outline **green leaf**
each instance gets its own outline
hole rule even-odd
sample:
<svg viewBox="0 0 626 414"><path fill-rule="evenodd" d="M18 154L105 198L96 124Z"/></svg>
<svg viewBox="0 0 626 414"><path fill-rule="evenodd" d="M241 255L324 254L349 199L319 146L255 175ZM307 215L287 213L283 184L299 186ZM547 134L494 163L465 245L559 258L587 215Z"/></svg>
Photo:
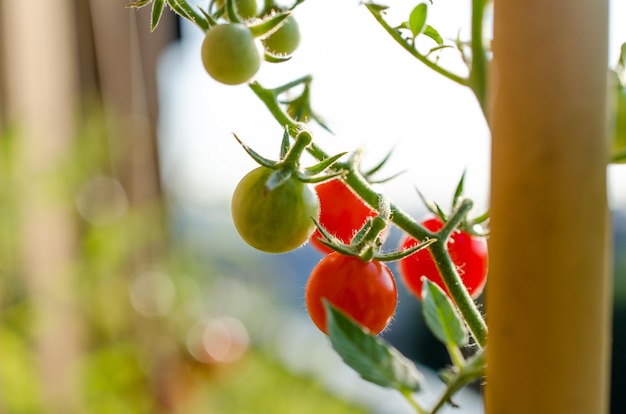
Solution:
<svg viewBox="0 0 626 414"><path fill-rule="evenodd" d="M237 7L235 3L235 0L226 0L225 3L225 11L227 16L230 21L236 23L240 23L241 19L237 11Z"/></svg>
<svg viewBox="0 0 626 414"><path fill-rule="evenodd" d="M419 4L411 11L408 22L408 26L412 33L414 38L421 34L425 28L426 24L427 12L427 5L424 3Z"/></svg>
<svg viewBox="0 0 626 414"><path fill-rule="evenodd" d="M263 37L269 35L279 28L283 23L290 15L290 12L282 12L284 13L275 14L270 17L263 20L257 23L248 26L254 37Z"/></svg>
<svg viewBox="0 0 626 414"><path fill-rule="evenodd" d="M461 347L467 344L469 338L467 329L458 312L449 298L439 286L424 277L422 290L423 312L427 325L436 338L446 345L451 346Z"/></svg>
<svg viewBox="0 0 626 414"><path fill-rule="evenodd" d="M273 54L266 50L263 57L266 62L273 63L282 63L290 60L293 57L290 55L286 56L282 55L277 55Z"/></svg>
<svg viewBox="0 0 626 414"><path fill-rule="evenodd" d="M371 3L365 2L367 3L362 3L372 12L379 13L388 9L389 7L384 5L374 4L376 3Z"/></svg>
<svg viewBox="0 0 626 414"><path fill-rule="evenodd" d="M620 151L616 151L612 154L610 163L616 163L614 164L622 163L626 163L626 148L624 148Z"/></svg>
<svg viewBox="0 0 626 414"><path fill-rule="evenodd" d="M342 157L347 154L347 152L343 152L327 158L312 166L306 168L306 172L310 175L316 175L322 173L333 165ZM340 175L342 174L344 173L340 173Z"/></svg>
<svg viewBox="0 0 626 414"><path fill-rule="evenodd" d="M425 29L423 31L423 35L424 35L430 38L436 42L439 46L443 46L444 42L442 37L436 29L429 25L426 25Z"/></svg>
<svg viewBox="0 0 626 414"><path fill-rule="evenodd" d="M391 252L392 253L379 254L375 256L376 260L385 262L394 261L400 260L409 256L420 250L426 248L430 245L437 241L436 239L427 239L411 247L404 250Z"/></svg>
<svg viewBox="0 0 626 414"><path fill-rule="evenodd" d="M149 4L153 0L140 0L136 1L126 5L126 8L140 8L145 6Z"/></svg>
<svg viewBox="0 0 626 414"><path fill-rule="evenodd" d="M265 184L265 191L269 192L280 186L289 180L292 176L292 170L286 168L282 168L273 171L269 176Z"/></svg>
<svg viewBox="0 0 626 414"><path fill-rule="evenodd" d="M464 191L464 187L465 171L464 171L459 181L455 190L455 191L452 204L453 207L456 207L459 200L462 196Z"/></svg>
<svg viewBox="0 0 626 414"><path fill-rule="evenodd" d="M285 158L290 149L291 145L290 144L290 137L288 128L285 128L282 140L281 142L280 157L281 160Z"/></svg>
<svg viewBox="0 0 626 414"><path fill-rule="evenodd" d="M276 166L277 162L266 158L262 156L252 149L246 144L234 133L232 134L238 142L247 153L252 158L259 164L268 168L272 168Z"/></svg>
<svg viewBox="0 0 626 414"><path fill-rule="evenodd" d="M163 12L165 4L165 0L154 0L153 7L152 5L151 22L151 31L155 30L159 22Z"/></svg>
<svg viewBox="0 0 626 414"><path fill-rule="evenodd" d="M419 391L423 377L413 362L406 358L395 348L381 339L367 332L342 312L325 301L328 332L333 347L347 365L354 369L363 379L380 386L405 391Z"/></svg>
<svg viewBox="0 0 626 414"><path fill-rule="evenodd" d="M373 167L367 171L363 173L364 177L368 178L378 172L382 167L386 165L387 162L390 158L393 152L393 149L386 154L380 162Z"/></svg>
<svg viewBox="0 0 626 414"><path fill-rule="evenodd" d="M289 116L296 121L307 122L312 119L316 122L323 128L329 132L332 133L332 132L323 119L312 110L310 103L310 88L308 83L306 83L300 96L296 97L290 101L280 102L287 105L286 111Z"/></svg>
<svg viewBox="0 0 626 414"><path fill-rule="evenodd" d="M169 5L171 9L182 17L194 23L204 31L206 32L211 25L207 19L203 14L199 13L185 0L167 0L167 4Z"/></svg>

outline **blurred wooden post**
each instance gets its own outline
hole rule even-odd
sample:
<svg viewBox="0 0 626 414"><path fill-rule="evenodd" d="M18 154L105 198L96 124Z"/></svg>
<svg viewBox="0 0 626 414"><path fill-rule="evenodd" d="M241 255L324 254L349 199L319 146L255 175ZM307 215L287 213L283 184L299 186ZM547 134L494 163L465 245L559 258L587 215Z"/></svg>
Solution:
<svg viewBox="0 0 626 414"><path fill-rule="evenodd" d="M19 237L22 267L34 314L34 337L43 403L49 413L71 413L81 411L78 407L76 370L80 355L80 320L73 295L76 231L72 206L56 192L50 177L58 175L58 170L70 149L75 135L75 116L78 93L74 25L71 0L43 1L35 5L31 2L4 0L2 6L1 38L3 42L6 90L3 110L8 122L14 123L18 129L18 149L21 180L19 194L21 233Z"/></svg>
<svg viewBox="0 0 626 414"><path fill-rule="evenodd" d="M488 414L603 414L608 412L609 325L611 309L606 171L607 162L606 123L608 9L607 0L555 0L548 2L517 0L496 0L494 6L494 58L492 78L492 129L493 133L491 219L491 257L487 307L489 327L486 405Z"/></svg>
<svg viewBox="0 0 626 414"><path fill-rule="evenodd" d="M124 8L129 2L125 0L90 0L95 48L95 54L101 86L104 105L112 124L118 128L115 135L110 138L114 149L123 153L119 172L121 181L128 193L131 204L135 206L161 199L156 136L156 127L158 119L158 105L155 67L160 53L165 45L172 39L174 14L166 10L156 31L151 34L149 25L150 7L137 10Z"/></svg>

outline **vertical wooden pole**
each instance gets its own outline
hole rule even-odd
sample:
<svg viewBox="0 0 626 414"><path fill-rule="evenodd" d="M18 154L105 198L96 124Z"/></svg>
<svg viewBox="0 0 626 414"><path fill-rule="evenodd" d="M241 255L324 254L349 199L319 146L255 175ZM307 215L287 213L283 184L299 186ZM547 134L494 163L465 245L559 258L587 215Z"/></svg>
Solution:
<svg viewBox="0 0 626 414"><path fill-rule="evenodd" d="M491 258L487 310L489 327L486 405L488 414L602 414L608 412L609 313L611 304L608 252L608 220L606 186L606 110L608 6L606 0L554 0L547 2L532 0L495 0L492 82L492 132Z"/></svg>
<svg viewBox="0 0 626 414"><path fill-rule="evenodd" d="M60 169L70 150L75 136L75 116L78 90L77 83L75 37L73 31L72 0L41 2L34 6L31 2L2 0L2 20L0 27L6 66L6 98L4 111L8 120L18 128L18 160L20 179L18 194L20 229L19 241L21 253L20 261L34 318L33 339L43 403L48 413L68 413L79 412L77 367L80 359L80 318L73 289L75 283L73 270L76 258L76 227L71 201L57 190Z"/></svg>

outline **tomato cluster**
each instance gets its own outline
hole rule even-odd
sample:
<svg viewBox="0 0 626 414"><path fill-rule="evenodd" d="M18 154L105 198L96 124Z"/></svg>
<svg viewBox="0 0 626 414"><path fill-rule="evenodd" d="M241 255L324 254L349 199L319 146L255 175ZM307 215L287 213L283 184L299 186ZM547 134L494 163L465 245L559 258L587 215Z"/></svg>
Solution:
<svg viewBox="0 0 626 414"><path fill-rule="evenodd" d="M340 179L333 179L317 185L314 189L292 176L279 186L268 191L266 185L273 169L266 167L258 167L246 175L236 187L232 201L232 215L237 231L248 244L264 252L283 253L297 248L309 240L319 250L327 254L311 271L305 290L306 305L312 320L321 331L327 333L325 300L341 310L373 334L378 334L390 323L396 309L397 291L394 277L388 267L374 256L367 259L334 251L318 240L323 236L315 228L313 219L318 219L320 226L338 242L350 246L354 236L368 220L376 216L377 212L368 206ZM486 281L488 260L486 240L457 228L449 237L446 245L449 255L470 295L475 298L481 293ZM406 287L418 298L422 298L423 276L448 291L431 253L427 248L399 259L399 273ZM438 217L430 217L420 224L425 228L435 233L443 228L444 222ZM398 251L406 251L419 244L413 237L406 234L400 243Z"/></svg>
<svg viewBox="0 0 626 414"><path fill-rule="evenodd" d="M242 84L250 80L260 69L263 58L261 48L270 58L279 58L291 55L297 48L300 42L300 33L299 26L295 18L291 14L277 27L267 33L254 35L249 26L257 15L257 4L255 0L236 0L235 5L237 14L244 22L229 21L227 13L223 15L226 22L213 25L207 30L201 48L201 55L203 64L207 72L211 77L219 82L230 85ZM221 0L215 2L219 9L223 10L225 1ZM257 41L256 35L261 37L261 45Z"/></svg>
<svg viewBox="0 0 626 414"><path fill-rule="evenodd" d="M487 245L484 238L472 235L465 231L456 230L450 237L447 243L448 252L469 294L474 298L480 295L485 285L487 275L488 257ZM399 272L407 288L416 296L421 299L422 291L422 276L426 278L440 286L444 291L448 292L441 275L429 250L423 249L399 261ZM439 231L443 226L443 221L438 217L432 217L423 221L422 226L432 231ZM400 243L400 249L406 249L419 243L407 234Z"/></svg>

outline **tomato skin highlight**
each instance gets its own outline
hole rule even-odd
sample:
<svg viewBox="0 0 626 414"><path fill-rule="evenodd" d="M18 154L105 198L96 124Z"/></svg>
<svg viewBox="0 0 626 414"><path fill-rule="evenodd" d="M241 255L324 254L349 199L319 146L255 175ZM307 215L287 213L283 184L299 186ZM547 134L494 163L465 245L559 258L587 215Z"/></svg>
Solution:
<svg viewBox="0 0 626 414"><path fill-rule="evenodd" d="M261 67L261 57L254 37L251 32L245 25L237 23L226 23L211 27L206 33L201 48L201 58L206 71L214 79L219 82L230 85L242 84L250 80Z"/></svg>
<svg viewBox="0 0 626 414"><path fill-rule="evenodd" d="M347 314L355 321L374 334L380 333L389 323L394 315L397 303L397 290L394 278L388 267L384 264L375 260L366 263L357 257L343 255L337 252L333 252L322 259L313 269L308 280L305 291L305 300L308 312L315 325L323 332L327 334L326 313L323 302L323 298Z"/></svg>
<svg viewBox="0 0 626 414"><path fill-rule="evenodd" d="M319 184L314 188L320 200L320 210L319 222L322 227L342 241L344 243L349 244L354 235L370 217L374 217L377 213L364 203L344 182L339 179L332 180ZM323 244L318 240L323 237L317 228L311 237L311 242L314 247L321 252L327 254L332 252L333 250Z"/></svg>
<svg viewBox="0 0 626 414"><path fill-rule="evenodd" d="M481 294L486 282L488 266L488 252L486 238L474 236L466 232L457 230L451 235L447 245L449 254L462 280L470 295L475 299ZM447 288L429 250L423 249L399 261L398 266L401 278L411 293L421 300L422 284L421 278L424 276L439 286L449 295ZM443 222L437 216L421 222L423 226L432 231L437 231L443 227ZM416 245L417 241L407 234L400 243L400 249L406 249Z"/></svg>
<svg viewBox="0 0 626 414"><path fill-rule="evenodd" d="M296 249L306 242L315 228L312 218L317 218L319 214L319 202L315 193L310 186L292 178L278 187L269 192L265 191L265 183L273 170L265 167L258 167L242 178L234 191L231 204L231 212L235 226L242 239L256 249L270 253L283 253Z"/></svg>
<svg viewBox="0 0 626 414"><path fill-rule="evenodd" d="M300 33L299 26L293 15L289 15L285 20L281 26L277 30L262 41L264 48L274 55L281 56L292 54L297 48L300 42Z"/></svg>

